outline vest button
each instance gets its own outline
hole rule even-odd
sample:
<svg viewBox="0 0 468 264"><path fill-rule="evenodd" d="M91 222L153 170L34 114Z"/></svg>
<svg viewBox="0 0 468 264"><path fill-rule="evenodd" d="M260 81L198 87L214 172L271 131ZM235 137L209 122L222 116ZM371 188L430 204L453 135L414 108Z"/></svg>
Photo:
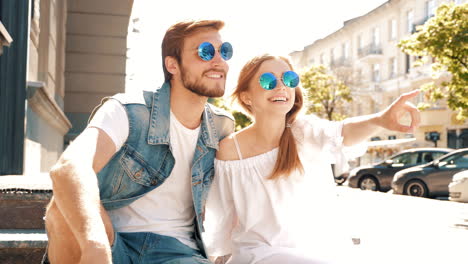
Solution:
<svg viewBox="0 0 468 264"><path fill-rule="evenodd" d="M143 171L143 169L141 169L135 173L134 177L138 179L141 178L141 175Z"/></svg>
<svg viewBox="0 0 468 264"><path fill-rule="evenodd" d="M155 179L154 178L151 182L152 185L156 185L157 184L157 180Z"/></svg>

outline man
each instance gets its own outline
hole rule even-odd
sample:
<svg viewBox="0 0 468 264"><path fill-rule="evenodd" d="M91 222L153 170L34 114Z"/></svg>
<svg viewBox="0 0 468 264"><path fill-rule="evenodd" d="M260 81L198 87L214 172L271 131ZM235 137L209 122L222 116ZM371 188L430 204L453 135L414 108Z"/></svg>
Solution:
<svg viewBox="0 0 468 264"><path fill-rule="evenodd" d="M206 103L208 97L221 97L224 93L228 66L226 62L232 55L231 44L222 42L219 31L225 24L220 20L182 22L174 25L168 29L162 43L162 56L165 81L163 86L155 92L144 92L136 95L120 94L110 98L105 98L91 116L89 125L65 151L50 173L53 184L54 196L46 212L46 227L49 239L48 258L54 263L208 263L201 237L205 200L214 175L213 162L219 141L234 130L233 117Z"/></svg>

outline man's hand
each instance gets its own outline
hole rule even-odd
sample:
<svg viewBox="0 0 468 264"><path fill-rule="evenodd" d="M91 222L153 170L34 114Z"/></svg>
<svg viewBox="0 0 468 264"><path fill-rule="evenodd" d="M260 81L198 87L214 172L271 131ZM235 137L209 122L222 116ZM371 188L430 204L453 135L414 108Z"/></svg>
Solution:
<svg viewBox="0 0 468 264"><path fill-rule="evenodd" d="M415 90L410 92L402 94L399 98L392 103L388 108L381 112L379 125L384 128L391 130L402 132L413 132L414 128L418 126L420 122L420 113L418 109L414 105L408 101L416 96L421 91ZM411 117L411 122L410 126L402 125L398 120L408 111Z"/></svg>

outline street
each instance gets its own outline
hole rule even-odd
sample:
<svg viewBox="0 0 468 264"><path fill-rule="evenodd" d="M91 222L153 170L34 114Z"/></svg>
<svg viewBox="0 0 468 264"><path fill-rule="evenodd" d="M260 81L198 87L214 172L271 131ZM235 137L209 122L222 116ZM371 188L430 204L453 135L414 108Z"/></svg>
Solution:
<svg viewBox="0 0 468 264"><path fill-rule="evenodd" d="M343 232L347 232L355 244L350 252L361 263L468 263L468 254L466 250L468 243L468 204L441 200L412 197L387 193L364 191L344 186L337 186L337 193L340 206L342 210L340 214L344 220Z"/></svg>

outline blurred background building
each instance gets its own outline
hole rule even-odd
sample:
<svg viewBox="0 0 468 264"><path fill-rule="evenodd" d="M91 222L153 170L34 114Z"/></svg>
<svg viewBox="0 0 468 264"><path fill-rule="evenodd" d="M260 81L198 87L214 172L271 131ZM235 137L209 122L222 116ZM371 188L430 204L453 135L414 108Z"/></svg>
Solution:
<svg viewBox="0 0 468 264"><path fill-rule="evenodd" d="M346 114L352 116L374 113L381 110L395 100L399 94L420 88L422 84L432 81L430 61L419 67L415 67L414 62L417 58L405 54L396 46L399 40L415 32L416 26L421 25L435 14L437 8L444 0L390 0L373 10L361 16L345 21L342 28L323 38L318 40L299 51L292 52L290 55L296 68L300 69L315 64L323 64L327 66L352 89L353 100ZM468 147L468 121L460 122L455 118L456 114L448 108L446 102L440 101L421 113L422 117L421 124L414 134L407 134L384 131L372 140L395 140L394 143L382 144L377 143L369 149L371 156L382 158L402 149L412 147L434 146L435 141L438 147L461 148ZM449 74L442 74L436 82L441 82L450 78ZM425 100L422 92L415 103ZM464 3L464 0L455 0L456 4ZM404 139L415 137L413 141ZM437 141L427 140L431 137Z"/></svg>

